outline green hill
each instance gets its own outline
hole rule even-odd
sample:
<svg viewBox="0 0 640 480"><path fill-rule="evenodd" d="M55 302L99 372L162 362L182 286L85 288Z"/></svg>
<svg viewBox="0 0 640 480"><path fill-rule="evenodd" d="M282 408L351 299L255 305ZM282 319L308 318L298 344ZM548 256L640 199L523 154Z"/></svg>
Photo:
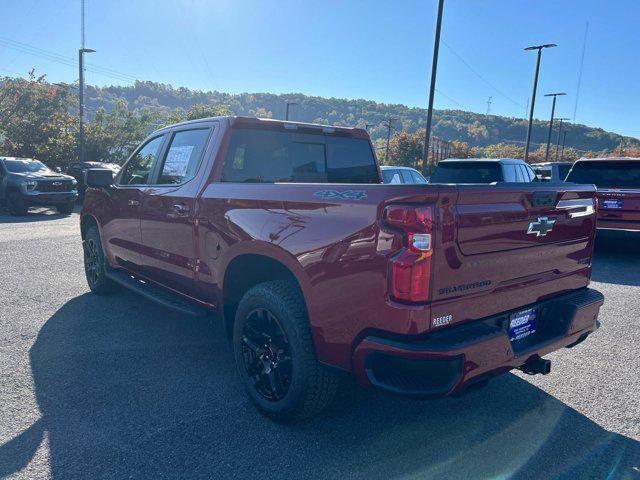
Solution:
<svg viewBox="0 0 640 480"><path fill-rule="evenodd" d="M87 103L90 113L102 105L109 112L118 99L125 99L130 109L151 109L166 115L176 109L188 110L192 105L199 103L225 105L236 115L284 118L285 101L297 102L295 106L290 107L290 119L301 121L337 125L365 127L368 123L373 140L386 136L386 129L381 123L388 117L398 118L397 129L404 129L411 133L424 126L426 115L424 108L411 108L398 104L384 104L362 99L354 100L316 97L299 94L244 93L233 95L215 91L207 92L173 87L169 85L152 82L137 82L131 86L87 87ZM526 135L527 123L525 119L481 114L457 110L435 110L433 134L445 140L458 140L468 142L470 146L483 146L503 142L521 145ZM567 146L582 150L600 151L605 150L612 151L623 138L618 134L579 124L567 124ZM546 142L547 122L536 121L532 135L533 145ZM624 144L631 146L640 146L639 139L624 137Z"/></svg>

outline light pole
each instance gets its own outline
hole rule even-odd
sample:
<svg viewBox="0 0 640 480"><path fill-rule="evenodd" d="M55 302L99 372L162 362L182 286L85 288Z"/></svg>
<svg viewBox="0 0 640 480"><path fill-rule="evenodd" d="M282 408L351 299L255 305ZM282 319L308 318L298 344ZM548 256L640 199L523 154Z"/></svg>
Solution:
<svg viewBox="0 0 640 480"><path fill-rule="evenodd" d="M423 150L423 155L422 174L427 177L428 156L433 110L433 105L435 88L440 39L442 20L444 0L439 0L435 36L434 49L432 65L429 100L427 115L427 120L425 134L425 138Z"/></svg>
<svg viewBox="0 0 640 480"><path fill-rule="evenodd" d="M534 80L533 91L531 101L531 105L527 133L525 150L524 161L527 162L530 148L530 143L532 130L532 126L535 103L537 88L542 49L556 47L556 44L543 44L545 45L531 46L524 49L526 51L538 50L537 59Z"/></svg>
<svg viewBox="0 0 640 480"><path fill-rule="evenodd" d="M545 162L548 162L549 158L549 154L551 138L554 118L556 101L557 97L566 95L567 93L562 92L558 93L545 94L546 97L553 97L551 116L549 124L548 135L546 147Z"/></svg>
<svg viewBox="0 0 640 480"><path fill-rule="evenodd" d="M563 123L563 121L571 119L564 117L563 117L556 119L560 121L558 133L557 138L557 142L555 152L555 159L556 163L558 161L558 157L560 144L560 139L562 131Z"/></svg>
<svg viewBox="0 0 640 480"><path fill-rule="evenodd" d="M78 139L79 157L79 162L84 162L84 53L94 53L96 50L85 48L84 47L79 49L79 135Z"/></svg>
<svg viewBox="0 0 640 480"><path fill-rule="evenodd" d="M289 121L289 107L292 105L299 105L295 102L292 102L286 101L285 118L285 120Z"/></svg>

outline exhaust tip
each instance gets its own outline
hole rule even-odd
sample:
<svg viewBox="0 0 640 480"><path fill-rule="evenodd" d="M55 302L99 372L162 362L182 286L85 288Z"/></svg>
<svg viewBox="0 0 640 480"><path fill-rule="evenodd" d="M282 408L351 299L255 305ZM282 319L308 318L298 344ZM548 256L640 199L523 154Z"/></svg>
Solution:
<svg viewBox="0 0 640 480"><path fill-rule="evenodd" d="M545 375L549 374L551 371L551 362L550 360L537 357L538 358L527 360L522 366L518 367L521 371L527 374L532 375L540 374Z"/></svg>

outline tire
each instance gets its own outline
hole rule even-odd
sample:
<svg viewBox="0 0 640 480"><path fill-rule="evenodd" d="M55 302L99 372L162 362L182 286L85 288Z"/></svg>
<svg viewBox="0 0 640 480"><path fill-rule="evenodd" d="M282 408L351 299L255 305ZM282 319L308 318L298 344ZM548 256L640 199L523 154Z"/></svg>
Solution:
<svg viewBox="0 0 640 480"><path fill-rule="evenodd" d="M23 199L21 194L17 192L13 192L8 195L7 204L10 213L14 216L23 216L27 215L28 211L28 206Z"/></svg>
<svg viewBox="0 0 640 480"><path fill-rule="evenodd" d="M317 360L304 300L298 288L288 281L271 281L254 286L242 298L237 309L233 332L233 341L237 370L251 400L261 413L277 421L283 422L304 420L315 416L331 403L337 391L339 380L336 375L320 365ZM275 385L282 388L270 389L278 394L268 395L269 386ZM260 336L254 334L261 329L269 332ZM284 337L273 332L282 331ZM277 345L268 348L267 344ZM270 331L265 325L271 325ZM259 345L256 338L261 340ZM272 380L279 377L278 381Z"/></svg>
<svg viewBox="0 0 640 480"><path fill-rule="evenodd" d="M103 295L111 293L115 290L117 285L111 280L107 278L105 273L107 268L106 261L102 247L99 232L97 226L93 226L88 229L83 242L85 274L88 286L92 292L99 295Z"/></svg>
<svg viewBox="0 0 640 480"><path fill-rule="evenodd" d="M56 207L57 209L60 214L65 215L70 215L72 214L75 207L75 201L71 201L57 206Z"/></svg>

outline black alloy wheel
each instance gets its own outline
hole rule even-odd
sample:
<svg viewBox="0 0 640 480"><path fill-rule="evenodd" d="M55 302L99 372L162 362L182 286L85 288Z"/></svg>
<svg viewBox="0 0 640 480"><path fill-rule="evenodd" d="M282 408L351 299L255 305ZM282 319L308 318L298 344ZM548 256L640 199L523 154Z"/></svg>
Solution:
<svg viewBox="0 0 640 480"><path fill-rule="evenodd" d="M242 331L242 354L245 369L255 390L265 399L273 402L277 402L286 396L292 381L292 364L290 344L284 331L278 320L273 313L264 308L256 308L247 315Z"/></svg>
<svg viewBox="0 0 640 480"><path fill-rule="evenodd" d="M84 264L86 277L90 287L97 285L100 278L100 263L102 259L98 249L99 247L93 238L89 238L84 241Z"/></svg>

